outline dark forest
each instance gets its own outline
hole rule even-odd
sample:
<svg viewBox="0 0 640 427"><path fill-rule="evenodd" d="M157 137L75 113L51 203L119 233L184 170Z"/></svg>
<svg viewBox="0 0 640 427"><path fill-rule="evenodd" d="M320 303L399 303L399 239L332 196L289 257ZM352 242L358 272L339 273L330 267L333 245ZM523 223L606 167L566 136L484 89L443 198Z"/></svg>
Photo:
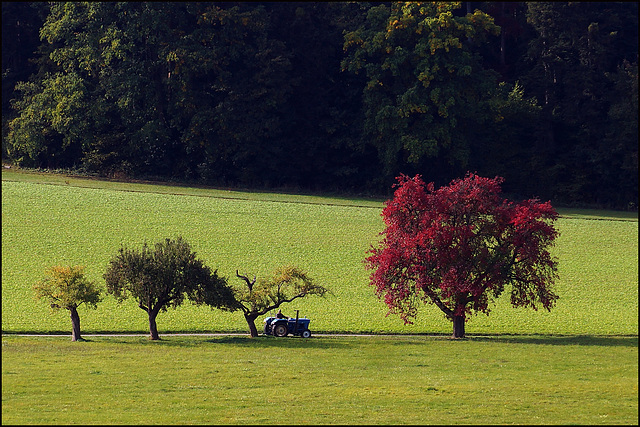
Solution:
<svg viewBox="0 0 640 427"><path fill-rule="evenodd" d="M57 170L122 179L149 179L216 186L375 196L389 196L398 174L419 175L440 187L470 171L486 177L504 177L503 191L513 197L547 199L560 206L638 210L638 2L2 2L2 161L23 167Z"/></svg>

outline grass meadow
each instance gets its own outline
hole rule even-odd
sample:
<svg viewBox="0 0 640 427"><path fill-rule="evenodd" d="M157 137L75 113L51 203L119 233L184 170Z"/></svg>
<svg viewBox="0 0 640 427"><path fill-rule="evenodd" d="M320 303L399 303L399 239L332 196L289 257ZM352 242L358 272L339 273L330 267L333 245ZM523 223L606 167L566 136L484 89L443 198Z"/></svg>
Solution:
<svg viewBox="0 0 640 427"><path fill-rule="evenodd" d="M386 316L386 306L374 296L362 261L368 248L380 241L382 201L104 181L67 176L6 170L2 172L2 370L2 424L195 424L306 424L637 424L638 244L638 213L562 209L557 224L561 234L552 252L559 259L559 279L554 288L560 299L551 312L511 308L506 295L496 303L490 316L476 315L466 325L468 340L450 340L451 325L436 307L424 306L413 325L404 325L398 317ZM98 333L148 333L146 315L131 299L120 305L107 294L96 310L79 308L82 332L89 342L71 343L68 312L52 313L45 303L34 300L31 288L47 267L60 264L85 264L88 277L103 285L102 273L121 245L136 247L182 234L205 263L236 284L235 271L263 277L282 264L296 264L333 291L328 297L298 300L282 309L290 314L296 309L311 319L312 333L375 333L376 337L317 336L310 339L236 336L189 337L168 335L173 332L248 333L242 313L228 313L188 304L157 316L161 342L150 342L144 337L89 336ZM16 334L59 333L59 337L21 337Z"/></svg>
<svg viewBox="0 0 640 427"><path fill-rule="evenodd" d="M499 425L504 424L637 424L637 337L479 337L459 341L441 337L380 336L372 337L321 336L308 339L234 336L219 337L187 337L169 336L154 342L142 337L91 337L89 342L73 343L61 337L55 338L4 336L2 356L2 422L8 424L161 424L338 425L461 424Z"/></svg>

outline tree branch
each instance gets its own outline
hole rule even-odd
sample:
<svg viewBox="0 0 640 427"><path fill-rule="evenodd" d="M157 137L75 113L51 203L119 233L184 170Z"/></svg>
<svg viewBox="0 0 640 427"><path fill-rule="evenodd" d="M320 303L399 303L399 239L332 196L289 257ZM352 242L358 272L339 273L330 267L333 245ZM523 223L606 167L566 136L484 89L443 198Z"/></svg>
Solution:
<svg viewBox="0 0 640 427"><path fill-rule="evenodd" d="M433 302L449 317L452 318L454 313L454 311L448 308L439 298L434 292L427 288L427 289L423 288L423 293L424 291L426 295L430 297Z"/></svg>
<svg viewBox="0 0 640 427"><path fill-rule="evenodd" d="M237 277L242 279L245 281L250 292L252 292L252 289L256 281L256 275L251 282L247 276L240 275L237 269L236 271L236 275Z"/></svg>

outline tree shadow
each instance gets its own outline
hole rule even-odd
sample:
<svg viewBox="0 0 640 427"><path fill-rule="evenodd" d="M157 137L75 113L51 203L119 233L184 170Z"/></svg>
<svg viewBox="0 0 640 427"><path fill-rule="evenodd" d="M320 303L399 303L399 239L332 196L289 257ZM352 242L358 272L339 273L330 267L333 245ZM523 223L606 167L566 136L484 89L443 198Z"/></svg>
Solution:
<svg viewBox="0 0 640 427"><path fill-rule="evenodd" d="M223 335L215 336L181 335L161 334L159 340L150 340L148 336L116 336L118 335L93 337L95 342L106 342L125 345L147 345L165 347L199 347L212 344L231 345L257 349L261 348L289 350L313 348L314 349L331 349L348 347L349 343L324 336L321 339L317 337L303 338L295 336L281 337L266 336L262 335L258 337L252 338L248 335Z"/></svg>
<svg viewBox="0 0 640 427"><path fill-rule="evenodd" d="M493 335L489 336L476 335L465 338L465 340L479 342L483 341L500 343L521 344L535 344L565 346L593 346L616 347L638 347L638 336L610 336L588 335Z"/></svg>
<svg viewBox="0 0 640 427"><path fill-rule="evenodd" d="M316 337L304 338L294 336L286 337L261 336L253 338L246 336L223 336L207 339L205 342L217 344L230 344L252 348L280 348L289 350L299 348L312 348L319 349L344 348L349 345L343 341L332 339L325 339L329 337L323 336L321 340Z"/></svg>
<svg viewBox="0 0 640 427"><path fill-rule="evenodd" d="M303 338L295 336L279 337L261 335L252 339L249 335L227 335L211 336L160 334L160 340L150 340L147 334L130 334L122 335L116 334L94 335L90 333L82 337L84 342L100 343L106 340L111 343L126 344L141 344L158 345L172 347L193 347L205 344L230 344L252 348L274 348L278 349L313 348L321 349L344 348L349 347L348 335L340 335L324 334L307 338ZM530 344L564 346L584 346L623 347L638 348L638 335L584 335L524 334L520 335L510 334L491 335L487 334L471 334L461 339L453 339L450 334L371 334L371 338L383 338L387 340L395 340L394 344L404 346L424 344L421 338L425 340L444 340L464 343L468 341L514 344ZM3 336L19 335L26 336L44 336L39 334L21 334L11 331L3 331ZM60 333L49 336L70 338L69 333Z"/></svg>
<svg viewBox="0 0 640 427"><path fill-rule="evenodd" d="M632 347L638 348L638 335L611 336L589 335L510 335L471 335L461 339L455 339L448 335L425 335L425 338L439 340L504 343L509 344L530 344L564 346ZM255 348L280 348L284 349L307 348L343 348L349 346L348 341L332 339L331 334L322 335L321 339L315 338L304 339L299 337L285 337L261 336L254 338L248 336L222 336L209 339L205 342L219 344L231 344ZM389 340L398 338L395 344L399 345L416 344L422 344L421 340L416 340L416 335L378 335L372 334L373 338L384 337ZM345 338L344 334L339 338Z"/></svg>

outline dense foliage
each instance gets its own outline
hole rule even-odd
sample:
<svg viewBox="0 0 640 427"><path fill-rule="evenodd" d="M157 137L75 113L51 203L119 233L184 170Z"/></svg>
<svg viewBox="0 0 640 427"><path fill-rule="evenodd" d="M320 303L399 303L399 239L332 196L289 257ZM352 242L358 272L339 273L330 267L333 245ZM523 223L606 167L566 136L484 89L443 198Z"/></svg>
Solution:
<svg viewBox="0 0 640 427"><path fill-rule="evenodd" d="M416 315L418 302L434 304L453 322L453 336L457 338L466 336L464 326L469 314L476 312L489 314L491 302L509 288L512 306L552 308L557 298L551 288L557 276L557 262L548 252L558 234L553 224L558 215L549 202L541 203L536 200L528 200L516 204L501 197L500 178L489 179L470 174L465 178L456 180L436 190L432 182L426 185L419 176L412 178L401 176L393 198L387 202L382 214L386 225L381 246L370 250L371 254L366 260L367 266L374 270L371 275L371 285L375 287L376 293L389 306L389 313L397 313L409 324Z"/></svg>
<svg viewBox="0 0 640 427"><path fill-rule="evenodd" d="M138 306L148 314L150 334L150 339L155 340L159 339L156 321L158 313L170 307L175 308L181 305L186 295L196 303L205 302L213 307L230 309L234 308L233 294L225 279L217 275L217 271L211 272L210 268L197 258L191 247L181 236L176 239L166 239L156 244L151 250L146 243L139 250L122 247L110 261L104 276L108 293L113 295L120 303L131 296L137 300Z"/></svg>
<svg viewBox="0 0 640 427"><path fill-rule="evenodd" d="M419 174L442 185L472 169L483 176L504 176L505 191L522 198L539 197L563 204L637 209L638 189L638 2L383 2L3 2L3 159L32 168L69 168L107 176L148 177L223 185L347 191L386 194L397 174Z"/></svg>

